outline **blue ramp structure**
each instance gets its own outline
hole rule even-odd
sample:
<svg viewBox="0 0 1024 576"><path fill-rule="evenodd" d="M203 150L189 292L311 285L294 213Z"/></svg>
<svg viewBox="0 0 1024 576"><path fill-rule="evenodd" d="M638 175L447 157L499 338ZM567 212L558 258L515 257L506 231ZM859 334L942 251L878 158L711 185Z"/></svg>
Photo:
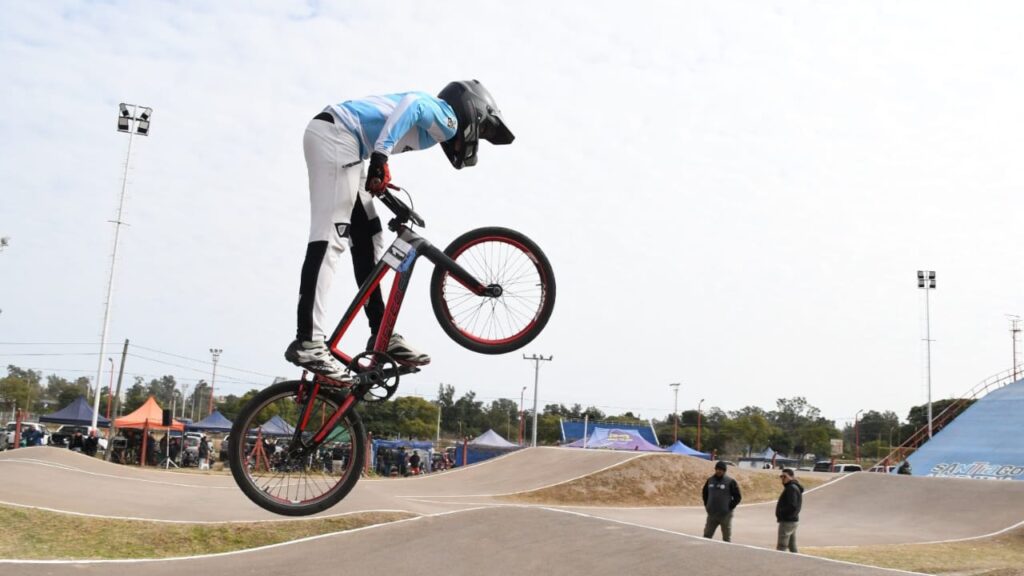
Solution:
<svg viewBox="0 0 1024 576"><path fill-rule="evenodd" d="M952 477L1002 480L1024 480L1024 408L1024 380L1019 380L993 391L979 399L908 457L914 476Z"/></svg>
<svg viewBox="0 0 1024 576"><path fill-rule="evenodd" d="M574 419L560 419L562 439L561 443L565 446L590 435L595 428L613 428L624 431L634 431L650 444L658 445L658 440L652 422L642 423L626 423L610 421L589 421Z"/></svg>

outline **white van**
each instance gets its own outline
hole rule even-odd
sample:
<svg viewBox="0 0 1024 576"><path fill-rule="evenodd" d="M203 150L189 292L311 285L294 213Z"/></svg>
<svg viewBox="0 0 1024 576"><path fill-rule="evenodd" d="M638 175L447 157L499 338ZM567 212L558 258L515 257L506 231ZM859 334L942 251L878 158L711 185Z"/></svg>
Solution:
<svg viewBox="0 0 1024 576"><path fill-rule="evenodd" d="M841 473L860 472L863 470L861 466L856 464L846 464L836 463L833 468L832 471L836 473Z"/></svg>
<svg viewBox="0 0 1024 576"><path fill-rule="evenodd" d="M25 431L29 428L34 428L42 433L42 439L41 444L45 446L49 444L50 434L48 430L44 425L34 422L21 422L21 433L23 438ZM7 423L5 430L6 447L10 448L14 448L14 440L17 422L12 421Z"/></svg>

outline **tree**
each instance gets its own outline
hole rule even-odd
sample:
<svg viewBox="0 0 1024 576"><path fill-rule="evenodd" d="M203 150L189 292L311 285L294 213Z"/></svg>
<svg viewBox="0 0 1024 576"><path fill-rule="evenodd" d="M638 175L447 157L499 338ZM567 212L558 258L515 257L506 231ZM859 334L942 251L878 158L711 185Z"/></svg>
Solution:
<svg viewBox="0 0 1024 576"><path fill-rule="evenodd" d="M43 395L43 388L40 382L42 377L41 373L30 369L22 369L12 365L8 365L8 375L0 380L0 394L7 409L14 409L15 407L32 412L39 412L40 400Z"/></svg>
<svg viewBox="0 0 1024 576"><path fill-rule="evenodd" d="M951 398L936 401L932 403L933 428L933 433L936 432L969 407L977 400L973 399L959 399ZM905 439L927 425L927 404L911 407L907 417L908 425L903 428L901 436ZM937 421L939 416L948 408L953 404L962 402L961 406L952 408L950 412L951 418L946 418L945 421Z"/></svg>
<svg viewBox="0 0 1024 576"><path fill-rule="evenodd" d="M730 436L732 440L741 442L748 456L751 450L760 450L767 446L769 439L776 429L770 424L761 409L754 407L748 407L738 412L739 416L734 416L724 427L723 431Z"/></svg>
<svg viewBox="0 0 1024 576"><path fill-rule="evenodd" d="M47 377L46 396L54 401L58 406L62 407L68 405L80 396L88 398L90 391L89 380L85 377L81 377L72 382L62 377L52 374Z"/></svg>

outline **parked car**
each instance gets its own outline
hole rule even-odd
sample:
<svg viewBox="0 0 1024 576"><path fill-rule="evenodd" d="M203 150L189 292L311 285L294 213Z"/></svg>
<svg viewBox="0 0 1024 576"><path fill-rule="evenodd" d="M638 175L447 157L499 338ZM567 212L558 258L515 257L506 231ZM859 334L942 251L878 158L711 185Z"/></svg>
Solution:
<svg viewBox="0 0 1024 576"><path fill-rule="evenodd" d="M50 434L47 428L42 424L34 422L21 422L21 433L23 439L25 431L29 428L33 428L42 433L42 438L41 445L48 445L50 442ZM9 447L14 447L14 440L16 428L16 422L12 421L7 423L5 430L6 444Z"/></svg>
<svg viewBox="0 0 1024 576"><path fill-rule="evenodd" d="M890 473L896 470L896 466L887 466L877 465L872 467L868 470L869 472Z"/></svg>
<svg viewBox="0 0 1024 576"><path fill-rule="evenodd" d="M813 467L813 471L818 472L828 472L832 471L832 460L820 460L815 463Z"/></svg>
<svg viewBox="0 0 1024 576"><path fill-rule="evenodd" d="M861 466L856 464L844 464L836 463L833 468L832 471L836 473L841 473L860 472L863 470Z"/></svg>
<svg viewBox="0 0 1024 576"><path fill-rule="evenodd" d="M68 446L70 440L76 432L80 432L83 437L88 437L89 431L89 426L79 425L62 425L54 432L50 438L51 445L62 447ZM108 444L107 439L98 434L98 451L106 451Z"/></svg>

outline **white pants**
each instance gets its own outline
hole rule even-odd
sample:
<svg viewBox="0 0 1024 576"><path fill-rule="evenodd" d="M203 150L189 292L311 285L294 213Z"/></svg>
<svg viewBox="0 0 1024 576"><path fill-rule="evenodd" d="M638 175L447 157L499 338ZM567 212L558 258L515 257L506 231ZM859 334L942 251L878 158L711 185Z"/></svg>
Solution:
<svg viewBox="0 0 1024 576"><path fill-rule="evenodd" d="M326 325L326 303L338 260L347 247L352 246L354 271L358 283L362 282L383 253L384 247L380 224L370 194L362 189L365 176L356 138L340 124L314 118L308 125L304 135L303 145L309 180L311 219L309 238L300 286L297 339L302 340L325 340L334 325ZM370 318L371 330L376 333L383 311L383 302L378 289L367 304L367 313Z"/></svg>

